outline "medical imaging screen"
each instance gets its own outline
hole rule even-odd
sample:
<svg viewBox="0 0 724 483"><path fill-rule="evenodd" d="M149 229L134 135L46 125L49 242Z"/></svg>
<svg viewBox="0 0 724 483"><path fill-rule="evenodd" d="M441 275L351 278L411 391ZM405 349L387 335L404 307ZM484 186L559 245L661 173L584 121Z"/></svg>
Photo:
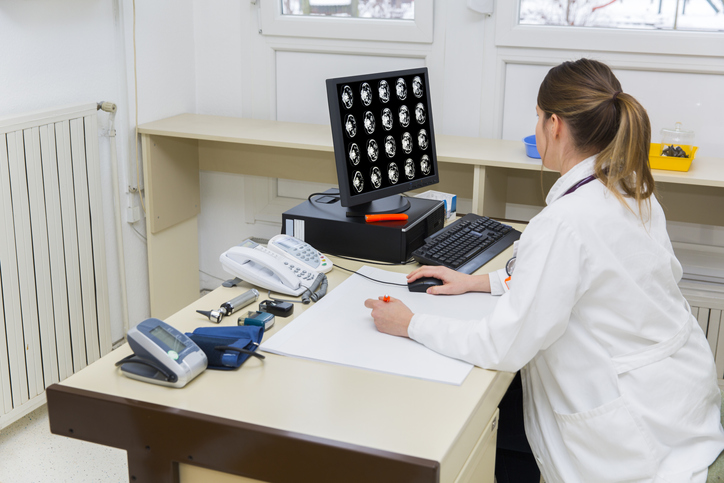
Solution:
<svg viewBox="0 0 724 483"><path fill-rule="evenodd" d="M341 82L337 84L337 95L350 197L383 189L434 176L437 168L432 137L432 125L427 77L420 71L416 73L397 73L386 77L364 76L356 82ZM336 130L340 126L331 126Z"/></svg>

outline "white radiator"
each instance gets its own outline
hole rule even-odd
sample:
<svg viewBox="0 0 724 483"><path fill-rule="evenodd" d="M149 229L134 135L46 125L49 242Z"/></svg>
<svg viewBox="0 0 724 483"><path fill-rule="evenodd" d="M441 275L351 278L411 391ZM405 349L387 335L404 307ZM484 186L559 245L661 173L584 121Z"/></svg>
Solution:
<svg viewBox="0 0 724 483"><path fill-rule="evenodd" d="M682 292L690 304L692 312L706 336L715 359L716 368L719 386L724 390L724 284L689 280L683 280L680 284Z"/></svg>
<svg viewBox="0 0 724 483"><path fill-rule="evenodd" d="M0 430L45 402L45 388L71 375L110 351L111 343L98 144L96 104L88 104L0 121Z"/></svg>

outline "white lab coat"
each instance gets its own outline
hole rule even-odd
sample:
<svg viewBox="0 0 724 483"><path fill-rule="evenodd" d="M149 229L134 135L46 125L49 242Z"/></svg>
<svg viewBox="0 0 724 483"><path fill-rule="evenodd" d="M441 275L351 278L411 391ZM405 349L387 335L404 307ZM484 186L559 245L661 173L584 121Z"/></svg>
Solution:
<svg viewBox="0 0 724 483"><path fill-rule="evenodd" d="M530 222L520 239L512 289L501 297L493 313L481 320L458 320L415 314L408 329L411 338L441 353L468 361L483 368L522 372L526 434L546 482L678 482L705 481L707 468L724 448L724 434L720 422L720 398L711 350L677 285L683 273L667 234L665 217L657 199L651 198L651 213L646 223L620 203L597 179L562 197L571 186L593 173L594 156L578 164L555 183L546 200L548 206ZM638 214L635 202L628 205Z"/></svg>

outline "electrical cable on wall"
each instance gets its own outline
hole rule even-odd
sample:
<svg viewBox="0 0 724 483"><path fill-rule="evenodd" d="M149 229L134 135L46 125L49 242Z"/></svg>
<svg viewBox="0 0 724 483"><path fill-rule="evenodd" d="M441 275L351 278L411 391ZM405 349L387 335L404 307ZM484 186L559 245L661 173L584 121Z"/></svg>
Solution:
<svg viewBox="0 0 724 483"><path fill-rule="evenodd" d="M134 77L134 89L135 111L135 125L134 146L137 182L137 190L144 216L146 213L144 198L141 192L140 173L138 151L138 98L137 75L136 35L136 2L133 0L133 55Z"/></svg>
<svg viewBox="0 0 724 483"><path fill-rule="evenodd" d="M133 230L140 239L145 243L147 243L147 237L145 236L140 232L136 229L133 223L130 224L130 225Z"/></svg>

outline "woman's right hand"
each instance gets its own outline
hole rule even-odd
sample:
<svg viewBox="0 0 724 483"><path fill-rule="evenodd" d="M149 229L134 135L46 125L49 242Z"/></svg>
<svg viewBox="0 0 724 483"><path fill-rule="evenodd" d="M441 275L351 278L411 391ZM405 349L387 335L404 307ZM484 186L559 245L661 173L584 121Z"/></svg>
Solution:
<svg viewBox="0 0 724 483"><path fill-rule="evenodd" d="M443 285L433 286L428 289L426 293L440 295L452 295L470 292L490 292L490 283L488 274L480 275L472 275L464 274L442 266L423 266L407 275L407 279L408 283L423 277L433 277L443 281Z"/></svg>

